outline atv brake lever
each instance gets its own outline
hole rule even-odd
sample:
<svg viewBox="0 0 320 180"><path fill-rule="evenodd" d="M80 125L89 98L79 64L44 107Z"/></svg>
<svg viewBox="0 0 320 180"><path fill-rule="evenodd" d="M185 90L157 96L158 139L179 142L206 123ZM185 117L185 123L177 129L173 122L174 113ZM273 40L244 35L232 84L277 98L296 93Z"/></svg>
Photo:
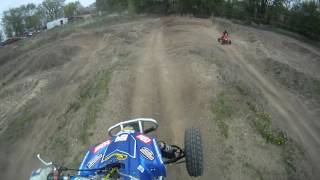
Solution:
<svg viewBox="0 0 320 180"><path fill-rule="evenodd" d="M144 129L144 134L147 134L155 130L157 128L153 127L150 127L152 128L149 128L145 130Z"/></svg>
<svg viewBox="0 0 320 180"><path fill-rule="evenodd" d="M173 164L181 164L187 162L184 160L182 161L180 161Z"/></svg>

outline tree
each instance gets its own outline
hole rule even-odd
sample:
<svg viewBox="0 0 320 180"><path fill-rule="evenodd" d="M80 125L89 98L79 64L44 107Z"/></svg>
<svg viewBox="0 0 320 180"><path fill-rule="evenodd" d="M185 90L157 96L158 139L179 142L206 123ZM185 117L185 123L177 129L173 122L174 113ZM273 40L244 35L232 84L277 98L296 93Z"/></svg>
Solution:
<svg viewBox="0 0 320 180"><path fill-rule="evenodd" d="M13 8L6 11L4 11L2 20L4 27L5 34L9 37L22 35L24 28L22 12L20 8Z"/></svg>
<svg viewBox="0 0 320 180"><path fill-rule="evenodd" d="M24 22L25 26L26 29L39 28L42 24L42 20L44 17L44 15L35 4L31 3L32 4L22 5L20 8L20 9L22 12Z"/></svg>
<svg viewBox="0 0 320 180"><path fill-rule="evenodd" d="M42 3L42 5L45 10L46 15L48 20L53 20L59 18L63 16L63 7L65 0L44 0Z"/></svg>
<svg viewBox="0 0 320 180"><path fill-rule="evenodd" d="M103 11L107 10L108 4L107 6L107 1L105 0L96 0L96 5L97 11Z"/></svg>
<svg viewBox="0 0 320 180"><path fill-rule="evenodd" d="M41 4L39 4L37 8L37 12L36 15L40 17L40 20L42 24L45 24L48 20L46 13L46 8L43 8L45 7Z"/></svg>
<svg viewBox="0 0 320 180"><path fill-rule="evenodd" d="M67 17L73 16L79 14L80 7L81 9L82 7L79 1L75 1L77 2L71 2L64 6L64 15Z"/></svg>
<svg viewBox="0 0 320 180"><path fill-rule="evenodd" d="M3 15L2 20L2 24L4 28L4 31L7 36L8 37L17 36L21 36L26 31L33 29L41 28L44 21L44 14L40 6L37 7L36 5L31 3L32 4L23 5L19 7L10 9L4 12Z"/></svg>
<svg viewBox="0 0 320 180"><path fill-rule="evenodd" d="M4 38L3 37L3 33L1 29L0 32L0 42L2 42Z"/></svg>
<svg viewBox="0 0 320 180"><path fill-rule="evenodd" d="M118 12L120 13L125 10L128 9L128 1L130 0L96 0L96 6L98 11L103 11L114 12Z"/></svg>
<svg viewBox="0 0 320 180"><path fill-rule="evenodd" d="M317 6L317 2L313 1L305 1L301 3L296 3L292 8L290 12L290 18L289 23L290 27L291 27L300 33L310 37L315 34L320 35L320 13Z"/></svg>

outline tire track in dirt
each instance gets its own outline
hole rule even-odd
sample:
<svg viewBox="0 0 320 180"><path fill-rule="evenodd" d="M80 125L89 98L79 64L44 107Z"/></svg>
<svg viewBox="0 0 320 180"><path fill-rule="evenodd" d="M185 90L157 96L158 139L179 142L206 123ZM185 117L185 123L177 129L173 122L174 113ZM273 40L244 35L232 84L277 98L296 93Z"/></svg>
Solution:
<svg viewBox="0 0 320 180"><path fill-rule="evenodd" d="M277 122L274 122L275 124L288 133L289 137L293 139L303 146L307 160L311 165L302 164L302 167L311 168L313 169L304 169L308 172L311 172L313 177L319 177L320 159L318 155L320 152L320 143L319 123L317 118L300 99L292 94L286 89L279 87L276 82L273 81L264 75L254 64L260 59L255 59L260 56L258 55L256 49L264 52L268 58L273 54L263 47L264 44L260 44L259 47L252 47L241 40L246 37L238 37L245 34L238 32L232 35L233 44L230 46L221 46L218 42L214 43L215 48L220 49L224 52L226 59L229 63L237 65L237 67L233 73L238 73L237 79L252 85L258 89L263 97L267 102L270 109L275 112L276 118ZM204 32L213 39L217 39L220 33L218 30L220 26L214 24L212 28L206 29ZM278 35L268 32L273 39ZM302 60L298 61L302 64L307 62ZM289 37L287 41L292 41ZM287 59L283 59L280 61L284 61ZM300 52L293 52L298 54Z"/></svg>
<svg viewBox="0 0 320 180"><path fill-rule="evenodd" d="M43 73L35 74L28 78L31 78L37 82L34 88L20 100L19 104L13 110L20 111L29 103L27 101L36 100L40 103L33 105L30 111L33 112L37 110L39 114L45 114L39 119L35 117L35 122L30 129L21 139L17 139L16 142L6 147L10 147L10 154L7 154L7 159L5 159L6 165L8 170L1 176L5 179L25 179L29 178L31 171L41 165L35 156L38 153L42 152L42 143L48 140L54 133L58 118L62 115L57 113L64 112L64 106L70 97L72 92L70 83L68 81L72 78L73 74L83 75L89 71L94 71L91 69L96 69L95 65L97 60L96 55L101 50L104 43L100 41L92 43L92 41L86 43L82 46L83 50L78 52L81 52L72 58L76 59L65 64L58 69L46 71ZM55 84L56 88L62 86L60 90L47 95ZM49 105L55 112L51 112L46 109ZM69 41L67 42L71 44L75 44L82 39L75 42ZM59 102L59 106L54 105L49 103L56 103ZM60 76L64 78L62 80L58 80ZM46 87L52 87L50 89ZM42 112L48 112L46 114ZM50 157L50 155L44 154L46 155ZM56 161L60 161L58 160L54 159Z"/></svg>
<svg viewBox="0 0 320 180"><path fill-rule="evenodd" d="M159 128L155 135L165 141L172 143L182 142L183 138L183 130L185 129L182 123L184 118L184 114L181 108L181 101L178 94L179 89L175 85L170 76L169 62L163 43L163 26L158 29L154 29L146 38L145 47L143 50L141 59L139 59L134 71L135 71L136 80L134 85L133 94L131 101L131 118L142 117L151 117L156 119L159 123ZM177 179L175 172L169 172L170 178ZM179 128L179 133L176 132Z"/></svg>
<svg viewBox="0 0 320 180"><path fill-rule="evenodd" d="M212 119L208 118L210 115L210 102L211 98L207 97L213 94L208 89L213 89L215 79L211 77L212 69L206 63L194 61L178 54L174 51L170 51L170 39L174 38L167 33L169 27L165 25L170 19L163 18L157 24L153 26L150 34L146 35L144 44L145 48L142 49L138 57L141 57L137 62L132 69L132 73L134 77L132 98L127 102L130 106L132 118L139 117L152 117L159 121L159 128L155 135L159 140L163 140L169 143L176 144L183 147L185 129L193 126L201 128L206 128L204 124ZM187 179L191 178L186 174L185 164L168 166L168 179ZM211 173L209 171L203 179L208 179ZM208 156L212 159L212 153ZM208 81L211 83L206 83L202 81ZM207 166L206 169L211 167Z"/></svg>
<svg viewBox="0 0 320 180"><path fill-rule="evenodd" d="M281 115L281 119L284 122L279 122L279 124L283 125L282 129L289 133L289 136L293 138L303 145L304 150L307 152L307 157L313 165L312 166L317 168L312 170L316 176L320 176L319 170L320 168L320 159L318 155L320 152L320 135L317 129L318 125L317 119L313 116L312 116L307 108L294 97L278 87L274 85L275 83L266 78L263 74L247 61L245 57L243 56L243 52L250 51L250 50L241 49L235 42L233 46L224 47L224 50L231 61L239 66L241 75L243 75L242 79L245 81L251 81L250 83L254 84L260 91L269 104L269 106L277 111Z"/></svg>
<svg viewBox="0 0 320 180"><path fill-rule="evenodd" d="M211 112L213 96L218 95L214 93L219 87L217 80L216 65L210 66L211 62L206 61L206 59L223 60L227 61L240 67L231 74L257 87L272 108L281 115L282 124L288 124L288 128L292 133L292 137L296 138L308 149L307 153L314 157L317 153L319 141L312 125L302 121L307 118L311 122L315 122L314 117L307 112L305 107L301 104L285 89L281 89L272 81L263 75L261 71L247 61L256 61L255 56L249 53L249 46L239 46L240 42L234 36L235 44L228 46L222 46L216 42L219 33L216 26L211 26L208 21L189 18L176 18L168 17L155 21L149 28L143 39L142 47L138 47L135 53L135 63L129 67L124 76L130 76L129 80L120 80L123 76L119 76L119 80L126 85L122 88L129 92L120 94L127 94L119 114L126 114L129 118L144 117L155 118L160 124L159 129L154 135L160 140L179 145L183 147L183 137L185 129L192 126L201 127L204 139L205 173L200 179L251 179L256 179L260 177L268 179L277 179L287 176L284 169L278 170L273 168L283 167L281 160L277 161L276 157L281 157L280 150L272 145L263 144L264 148L253 147L249 145L261 145L259 141L248 143L249 147L245 147L246 141L235 142L231 140L231 145L223 141ZM185 164L168 166L168 179L192 179L186 174ZM261 139L261 143L265 143L260 134L256 134L255 129L249 129L253 132L248 136L257 139ZM244 167L245 161L252 162L252 167ZM253 128L242 119L244 125L239 127ZM269 158L273 164L269 164L263 158ZM265 153L262 160L258 153ZM317 157L313 162L317 166ZM121 90L114 86L114 91ZM287 127L280 127L286 131ZM245 153L252 153L257 155L250 155ZM244 150L250 148L254 150Z"/></svg>
<svg viewBox="0 0 320 180"><path fill-rule="evenodd" d="M161 130L171 134L172 139L168 138L174 143L181 142L183 139L183 133L175 133L178 127L182 129L186 129L182 123L185 118L185 112L183 102L181 95L182 87L180 87L181 83L186 82L176 75L182 75L185 73L173 68L163 43L163 27L160 28L153 30L150 35L145 39L147 39L141 60L138 63L136 71L136 81L134 87L134 91L132 99L131 108L132 112L131 113L132 117L150 116L152 117L159 118L160 127L167 127Z"/></svg>

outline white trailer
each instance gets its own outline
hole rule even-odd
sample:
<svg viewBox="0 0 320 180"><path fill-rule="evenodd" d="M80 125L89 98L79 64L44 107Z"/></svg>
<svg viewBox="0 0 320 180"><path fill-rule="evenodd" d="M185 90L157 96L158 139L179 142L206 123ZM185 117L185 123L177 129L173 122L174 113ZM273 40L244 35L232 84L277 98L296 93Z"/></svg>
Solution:
<svg viewBox="0 0 320 180"><path fill-rule="evenodd" d="M66 18L59 18L61 19L57 19L47 23L47 28L48 30L58 26L63 26L63 25L68 23L68 19Z"/></svg>

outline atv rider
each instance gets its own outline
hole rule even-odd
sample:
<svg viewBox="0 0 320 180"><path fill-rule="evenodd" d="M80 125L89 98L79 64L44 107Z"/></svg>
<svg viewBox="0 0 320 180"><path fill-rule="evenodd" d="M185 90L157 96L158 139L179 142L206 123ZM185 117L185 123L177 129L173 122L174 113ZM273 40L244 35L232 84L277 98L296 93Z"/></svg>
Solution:
<svg viewBox="0 0 320 180"><path fill-rule="evenodd" d="M229 35L226 29L222 34L221 40L222 39L224 39L228 37Z"/></svg>

